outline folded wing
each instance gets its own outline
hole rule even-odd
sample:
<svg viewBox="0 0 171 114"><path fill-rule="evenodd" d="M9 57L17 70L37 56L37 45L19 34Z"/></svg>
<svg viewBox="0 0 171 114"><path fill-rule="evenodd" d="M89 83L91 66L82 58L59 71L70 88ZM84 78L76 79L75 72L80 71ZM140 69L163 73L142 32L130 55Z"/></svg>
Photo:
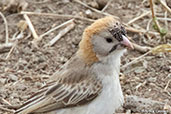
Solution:
<svg viewBox="0 0 171 114"><path fill-rule="evenodd" d="M62 76L58 78L57 82L52 82L48 84L44 87L31 98L16 111L16 114L20 114L39 113L43 113L51 111L60 109L65 107L65 108L74 106L83 105L89 102L98 96L98 95L101 91L102 88L101 81L100 81L94 76L85 76L89 74L90 73L84 73L76 72L72 73L72 72L68 74L66 72L65 76ZM70 79L74 79L74 76L76 80L74 81Z"/></svg>

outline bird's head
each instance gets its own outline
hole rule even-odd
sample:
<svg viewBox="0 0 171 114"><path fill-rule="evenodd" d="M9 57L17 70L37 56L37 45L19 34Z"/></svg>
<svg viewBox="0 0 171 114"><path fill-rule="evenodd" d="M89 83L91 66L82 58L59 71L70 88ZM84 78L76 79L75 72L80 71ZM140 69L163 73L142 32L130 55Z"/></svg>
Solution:
<svg viewBox="0 0 171 114"><path fill-rule="evenodd" d="M111 16L109 16L104 18L103 18L96 21L88 27L84 31L82 39L79 45L79 47L78 54L84 59L87 64L92 64L101 60L101 58L104 58L111 55L116 55L122 52L125 48L126 47L133 48L132 44L131 43L128 39L126 33L126 31L122 24L117 20Z"/></svg>

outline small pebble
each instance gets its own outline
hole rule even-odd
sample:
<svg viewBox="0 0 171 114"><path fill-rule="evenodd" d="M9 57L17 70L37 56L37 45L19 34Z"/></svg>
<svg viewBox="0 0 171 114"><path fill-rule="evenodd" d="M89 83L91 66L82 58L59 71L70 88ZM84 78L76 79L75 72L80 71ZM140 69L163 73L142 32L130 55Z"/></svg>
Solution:
<svg viewBox="0 0 171 114"><path fill-rule="evenodd" d="M92 16L92 11L88 9L88 10L85 11L86 16L91 18Z"/></svg>
<svg viewBox="0 0 171 114"><path fill-rule="evenodd" d="M157 78L155 77L149 77L147 80L150 82L156 82Z"/></svg>
<svg viewBox="0 0 171 114"><path fill-rule="evenodd" d="M18 77L17 76L13 74L9 74L8 76L10 80L15 81L19 80L18 79Z"/></svg>
<svg viewBox="0 0 171 114"><path fill-rule="evenodd" d="M2 78L0 80L0 85L4 85L6 81L6 79Z"/></svg>
<svg viewBox="0 0 171 114"><path fill-rule="evenodd" d="M143 73L141 72L145 71L144 67L139 67L135 68L134 72L137 73Z"/></svg>
<svg viewBox="0 0 171 114"><path fill-rule="evenodd" d="M40 88L41 86L42 88L42 83L38 82L35 83L36 87Z"/></svg>

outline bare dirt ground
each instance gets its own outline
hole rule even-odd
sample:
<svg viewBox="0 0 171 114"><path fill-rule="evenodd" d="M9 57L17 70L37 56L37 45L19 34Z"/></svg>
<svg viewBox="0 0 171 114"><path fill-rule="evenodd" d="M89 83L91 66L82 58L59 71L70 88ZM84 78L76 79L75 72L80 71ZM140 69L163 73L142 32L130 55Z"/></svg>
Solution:
<svg viewBox="0 0 171 114"><path fill-rule="evenodd" d="M0 114L8 114L12 113L5 109L1 108L2 105L20 105L25 101L41 87L46 83L50 76L62 66L76 51L84 29L92 23L89 21L78 19L74 19L75 27L65 35L51 47L46 47L46 44L62 30L61 28L45 36L40 42L37 49L32 43L33 37L29 29L25 30L22 38L18 40L12 40L16 32L19 32L18 24L20 20L25 20L21 14L17 13L22 7L11 6L7 9L3 11L3 5L5 4L0 3L0 10L6 18L8 23L9 41L15 43L12 50L10 49L4 50L0 53ZM129 95L134 95L143 98L148 98L163 103L160 108L154 106L150 109L138 110L135 111L126 106L117 112L124 113L128 112L133 113L164 113L163 110L166 109L168 114L171 104L171 55L168 51L164 53L160 53L154 54L150 53L133 64L121 69L121 84L125 97ZM26 0L27 6L24 10L26 11L44 13L50 13L76 16L88 18L93 20L104 16L104 15L93 11L78 3L71 0ZM149 0L112 0L105 11L120 18L123 23L127 23L134 18L139 16L146 11L150 11ZM132 41L142 46L154 47L163 44L171 44L171 35L169 35L171 30L171 22L167 20L167 25L164 20L159 20L162 27L168 28L168 35L162 38L159 34L155 35L150 35L146 33L140 33L128 31L128 36L131 37ZM70 19L69 18L52 16L29 15L30 19L33 24L38 35L42 34L56 26ZM142 31L142 28L146 29L150 20L152 19L150 13L148 15L129 25ZM121 67L140 56L144 54L135 50L129 50L122 59L122 65ZM103 8L107 2L106 0L100 0L97 2L94 0L85 0L84 3L99 10L103 9ZM4 44L6 38L3 18L0 18L0 45ZM155 3L156 14L159 18L163 18L166 10L163 9L160 3ZM158 33L152 28L152 21L148 30ZM171 7L171 1L167 0L168 7ZM168 11L167 15L169 19L171 19L171 15ZM9 57L7 57L9 53Z"/></svg>

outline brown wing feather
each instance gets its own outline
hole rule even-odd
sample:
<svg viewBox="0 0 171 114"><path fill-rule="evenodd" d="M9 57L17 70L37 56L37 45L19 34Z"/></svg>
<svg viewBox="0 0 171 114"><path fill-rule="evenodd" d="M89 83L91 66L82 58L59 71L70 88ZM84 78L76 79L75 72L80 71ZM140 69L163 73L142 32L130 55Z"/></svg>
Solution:
<svg viewBox="0 0 171 114"><path fill-rule="evenodd" d="M38 113L46 112L66 107L71 107L77 105L82 105L90 101L96 97L100 92L102 87L100 81L97 81L97 82L92 79L88 80L90 81L83 81L79 83L75 83L74 85L63 83L59 83L59 82L46 91L44 90L40 91L36 96L32 98L18 110L17 111L16 113L25 114L23 113L40 112Z"/></svg>
<svg viewBox="0 0 171 114"><path fill-rule="evenodd" d="M92 69L88 66L81 66L83 65L79 63L81 67L77 69L76 69L72 66L69 68L61 70L60 73L56 73L59 74L63 74L57 78L55 84L54 81L48 84L44 87L31 98L15 112L18 114L39 113L46 112L50 111L67 107L70 107L78 105L82 105L92 100L96 97L97 97L100 92L101 92L102 86L101 81L97 79L97 77L93 74L89 68Z"/></svg>

